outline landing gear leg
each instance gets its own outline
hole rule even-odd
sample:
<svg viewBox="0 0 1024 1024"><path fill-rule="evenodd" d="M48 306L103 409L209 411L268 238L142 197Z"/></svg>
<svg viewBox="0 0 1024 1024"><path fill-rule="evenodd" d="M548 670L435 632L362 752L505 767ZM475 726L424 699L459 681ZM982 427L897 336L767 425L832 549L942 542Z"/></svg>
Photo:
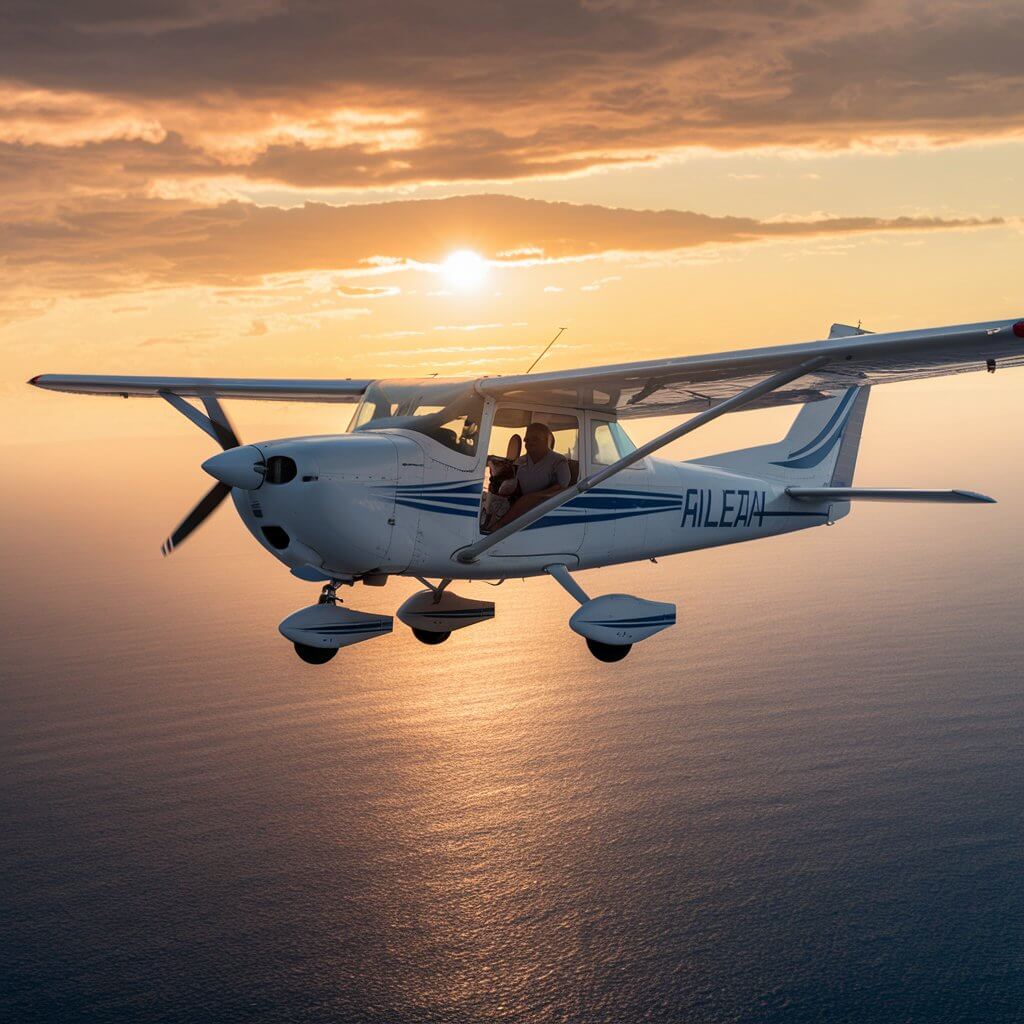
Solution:
<svg viewBox="0 0 1024 1024"><path fill-rule="evenodd" d="M432 599L434 604L439 603L448 585L452 582L451 578L444 578L436 585L432 584L424 578L418 576L414 577L427 588L433 595Z"/></svg>
<svg viewBox="0 0 1024 1024"><path fill-rule="evenodd" d="M566 565L557 563L545 567L544 571L558 582L581 606L570 620L570 628L584 637L592 655L601 662L614 663L626 657L634 644L675 623L675 606L649 602L625 595L612 595L591 599L572 576ZM599 636L617 635L631 637L629 642L611 643L593 638ZM587 617L588 609L602 609L604 613L597 616L597 621ZM622 626L617 631L607 627Z"/></svg>
<svg viewBox="0 0 1024 1024"><path fill-rule="evenodd" d="M312 665L320 665L325 664L334 658L338 652L338 648L332 647L322 647L305 644L295 641L293 645L298 656L303 661ZM334 605L341 601L336 592L340 582L332 579L324 585L317 603Z"/></svg>

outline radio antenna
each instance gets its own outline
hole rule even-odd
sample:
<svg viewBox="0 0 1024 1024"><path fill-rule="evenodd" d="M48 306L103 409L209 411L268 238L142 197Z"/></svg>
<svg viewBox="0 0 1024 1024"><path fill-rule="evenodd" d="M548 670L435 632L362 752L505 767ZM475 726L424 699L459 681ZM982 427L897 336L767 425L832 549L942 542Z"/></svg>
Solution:
<svg viewBox="0 0 1024 1024"><path fill-rule="evenodd" d="M526 374L530 373L555 343L563 332L568 328L565 327L560 327L555 335L543 350L536 358L527 370Z"/></svg>

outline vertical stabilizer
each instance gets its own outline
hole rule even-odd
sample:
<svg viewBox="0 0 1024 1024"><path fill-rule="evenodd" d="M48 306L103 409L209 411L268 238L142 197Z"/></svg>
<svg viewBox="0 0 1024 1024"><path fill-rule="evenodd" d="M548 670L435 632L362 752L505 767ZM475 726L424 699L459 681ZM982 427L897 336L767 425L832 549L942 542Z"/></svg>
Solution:
<svg viewBox="0 0 1024 1024"><path fill-rule="evenodd" d="M836 478L843 477L842 486L851 486L870 388L852 387L835 398L804 406L787 435L768 458L766 473L805 483L813 480L823 484L836 485Z"/></svg>
<svg viewBox="0 0 1024 1024"><path fill-rule="evenodd" d="M760 476L803 486L852 486L854 473L871 386L854 386L823 399L803 405L787 434L780 442L716 455L695 461L739 474ZM861 328L838 324L832 324L829 340L869 333Z"/></svg>

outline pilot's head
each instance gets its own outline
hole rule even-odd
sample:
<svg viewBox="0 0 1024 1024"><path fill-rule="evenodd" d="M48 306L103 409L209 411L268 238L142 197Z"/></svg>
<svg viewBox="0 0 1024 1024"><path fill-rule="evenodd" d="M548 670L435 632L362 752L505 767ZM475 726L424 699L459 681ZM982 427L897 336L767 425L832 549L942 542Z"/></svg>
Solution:
<svg viewBox="0 0 1024 1024"><path fill-rule="evenodd" d="M551 433L547 425L539 422L533 422L527 428L525 434L525 450L533 462L539 462L551 449Z"/></svg>

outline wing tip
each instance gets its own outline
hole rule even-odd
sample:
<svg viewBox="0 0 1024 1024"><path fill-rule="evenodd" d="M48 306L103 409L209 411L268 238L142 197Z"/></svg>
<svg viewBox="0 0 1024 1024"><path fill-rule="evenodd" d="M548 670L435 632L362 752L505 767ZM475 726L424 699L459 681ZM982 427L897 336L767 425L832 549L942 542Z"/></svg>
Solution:
<svg viewBox="0 0 1024 1024"><path fill-rule="evenodd" d="M998 503L996 498L977 492L961 489L955 489L954 493L962 497L964 500L977 503L989 503L994 504Z"/></svg>

